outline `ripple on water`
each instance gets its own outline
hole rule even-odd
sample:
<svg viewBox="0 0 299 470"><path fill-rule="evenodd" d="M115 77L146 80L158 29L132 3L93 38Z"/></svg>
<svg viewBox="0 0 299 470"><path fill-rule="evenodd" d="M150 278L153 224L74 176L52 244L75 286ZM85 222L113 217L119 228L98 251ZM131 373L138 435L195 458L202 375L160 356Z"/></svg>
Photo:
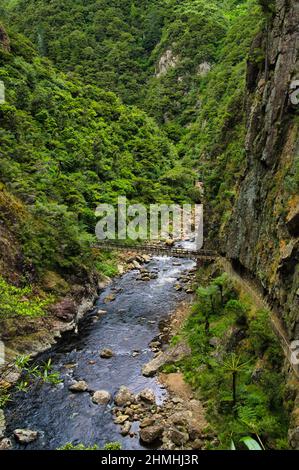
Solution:
<svg viewBox="0 0 299 470"><path fill-rule="evenodd" d="M195 266L194 262L189 260L178 260L156 257L147 266L148 270L158 272L158 279L140 283L137 279L140 272L135 271L128 273L116 280L100 295L95 308L108 312L94 323L92 313L86 316L80 326L79 336L70 336L38 360L51 358L55 369L60 372L64 383L54 388L47 385L36 385L25 397L21 394L16 394L14 402L7 409L7 424L10 432L17 428L27 428L39 431L39 439L25 449L55 449L69 442L76 443L81 442L87 445L96 443L101 446L110 441L120 441L124 449L143 449L138 438L122 437L119 432L119 427L114 424L110 407L94 405L89 394L71 394L67 388L73 380L85 380L93 390L108 390L113 396L121 385L127 385L135 394L146 388L151 388L155 391L159 404L163 401L166 392L154 378L144 378L141 373L142 367L154 356L148 345L159 333L159 323L165 319L186 296L185 292L176 292L174 288L177 278L182 272L190 270ZM113 349L114 355L112 359L101 359L99 352L105 348ZM105 298L112 292L116 293L116 300L106 304ZM133 356L133 351L138 351L138 356ZM138 424L134 425L138 431Z"/></svg>

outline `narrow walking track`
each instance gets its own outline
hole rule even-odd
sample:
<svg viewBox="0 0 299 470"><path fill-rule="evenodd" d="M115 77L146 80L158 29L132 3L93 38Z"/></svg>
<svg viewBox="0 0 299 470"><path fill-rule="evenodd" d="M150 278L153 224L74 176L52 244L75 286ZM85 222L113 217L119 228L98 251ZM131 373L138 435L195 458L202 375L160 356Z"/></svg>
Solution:
<svg viewBox="0 0 299 470"><path fill-rule="evenodd" d="M279 317L279 313L269 305L267 301L262 295L248 279L244 279L233 267L229 261L224 258L220 258L220 263L225 271L234 279L238 282L241 287L253 298L256 305L261 309L267 309L271 314L271 321L273 328L275 332L279 338L286 357L297 378L299 378L299 365L295 363L293 359L294 355L294 350L290 342L286 331Z"/></svg>

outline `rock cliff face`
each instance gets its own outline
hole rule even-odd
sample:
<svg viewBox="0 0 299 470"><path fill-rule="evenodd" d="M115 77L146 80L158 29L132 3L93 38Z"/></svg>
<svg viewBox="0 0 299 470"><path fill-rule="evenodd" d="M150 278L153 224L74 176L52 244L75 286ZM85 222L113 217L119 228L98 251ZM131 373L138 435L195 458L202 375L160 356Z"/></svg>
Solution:
<svg viewBox="0 0 299 470"><path fill-rule="evenodd" d="M298 182L299 147L298 140L299 106L297 94L299 75L299 0L276 0L276 14L269 20L266 30L255 39L248 63L247 86L247 97L248 129L246 141L247 161L247 169L240 185L238 200L231 221L225 248L227 255L241 267L258 279L269 298L278 308L291 340L299 337L299 246L298 242L299 230L299 205Z"/></svg>

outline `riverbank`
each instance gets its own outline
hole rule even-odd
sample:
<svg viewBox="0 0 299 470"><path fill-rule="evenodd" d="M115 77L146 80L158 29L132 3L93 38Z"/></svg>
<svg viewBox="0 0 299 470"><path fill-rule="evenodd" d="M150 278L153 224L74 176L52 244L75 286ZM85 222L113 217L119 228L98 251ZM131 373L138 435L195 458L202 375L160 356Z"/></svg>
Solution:
<svg viewBox="0 0 299 470"><path fill-rule="evenodd" d="M146 403L137 401L139 394L145 390L151 390L154 396L156 411L166 399L165 387L154 378L144 376L141 371L148 362L158 353L156 344L161 333L166 338L169 332L167 325L169 315L176 310L177 306L191 297L188 273L195 268L194 261L158 257L149 262L146 266L140 266L116 279L103 291L97 300L94 307L79 324L79 334L69 334L53 348L38 358L36 362L43 363L51 359L52 368L60 377L61 383L53 387L34 380L26 392L15 391L5 410L7 426L5 438L10 439L13 447L22 450L24 446L15 441L14 431L18 429L33 431L37 439L24 447L29 449L56 449L64 446L68 443L103 447L107 442L120 441L123 449L147 449L147 443L140 440L139 419L135 420L132 410L121 417L122 424L112 412L117 405L113 403L120 389L125 386L134 396L133 407L139 405L152 414L154 410ZM128 435L122 428L131 424ZM84 383L79 392L76 385ZM120 409L115 411L119 414L123 414Z"/></svg>
<svg viewBox="0 0 299 470"><path fill-rule="evenodd" d="M182 344L190 353L160 363L162 381L172 390L185 393L185 383L189 384L194 397L204 404L205 418L218 436L208 448L229 449L233 438L238 448L242 448L241 439L248 434L257 440L261 438L268 449L286 449L299 447L296 441L298 383L286 364L280 344L271 327L271 317L260 297L255 302L255 296L234 277L222 274L221 266L215 264L199 270L198 275L199 288L196 299L182 328L173 334L170 351L180 350ZM236 385L232 388L233 374Z"/></svg>

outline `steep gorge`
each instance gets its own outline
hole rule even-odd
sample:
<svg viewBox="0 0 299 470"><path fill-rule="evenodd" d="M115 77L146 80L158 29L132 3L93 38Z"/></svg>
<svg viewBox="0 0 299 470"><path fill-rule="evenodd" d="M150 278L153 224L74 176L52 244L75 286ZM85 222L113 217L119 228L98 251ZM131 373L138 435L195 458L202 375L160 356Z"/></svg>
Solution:
<svg viewBox="0 0 299 470"><path fill-rule="evenodd" d="M23 103L17 91L8 96L17 102L16 136L26 128L23 111L28 112L34 136L43 141L45 136L35 131L46 124L50 129L43 152L47 154L53 176L46 181L40 177L39 155L32 159L32 143L22 135L22 146L9 148L9 155L20 155L25 150L27 157L18 169L20 176L4 167L5 188L0 194L0 208L5 217L1 217L0 235L9 248L3 258L0 273L13 284L21 283L24 241L15 228L20 226L23 210L35 213L26 217L40 228L39 221L50 214L48 210L35 210L35 203L47 197L61 206L55 217L55 225L61 215L69 223L69 210L80 215L73 225L80 228L77 241L70 238L67 248L43 274L58 273L59 281L89 282L90 265L98 260L90 257L90 264L80 263L80 251L84 248L84 262L91 254L85 247L93 228L94 220L92 210L97 200L114 201L119 190L135 200L184 200L193 196L194 179L200 179L204 185L207 216L206 233L207 241L229 259L239 273L253 280L279 315L290 341L299 340L299 245L299 182L298 105L294 99L298 80L299 20L299 2L295 0L259 1L262 12L255 1L241 2L212 2L212 25L217 33L213 38L201 29L208 16L200 15L193 22L193 8L199 8L201 1L191 6L186 1L175 11L181 20L171 17L169 10L173 2L167 2L166 14L159 2L141 2L147 13L140 28L136 27L141 12L128 2L116 3L107 16L123 28L121 35L112 27L94 38L95 31L85 26L83 39L77 29L86 10L74 13L73 43L76 47L68 64L68 52L70 48L65 31L65 9L56 26L56 9L48 24L46 16L40 24L46 2L40 1L38 13L34 9L34 2L27 2L30 22L21 20L19 10L13 17L19 30L29 35L31 19L34 25L30 37L67 75L58 74L44 58L42 63L27 41L24 47L15 39L10 42L4 30L0 31L4 60L19 80L17 88L22 86L20 71L25 71L29 79L35 74L34 86L28 84L27 99ZM66 147L64 137L57 143L57 134L49 115L41 114L45 96L41 96L39 86L46 74L48 83L44 88L52 87L61 96L68 113L74 103L78 108L74 118L78 125L75 130L71 126ZM105 145L95 147L91 140L88 159L85 154L85 142L79 130L81 109L90 106L89 91L94 93L92 103L94 111L104 121L108 131L102 134ZM88 62L87 83L95 83L99 77L104 89L112 76L113 88L128 103L136 102L136 94L140 98L138 104L158 122L160 128L140 110L124 106L114 95L77 81L82 71L80 60ZM108 47L110 54L104 67L92 69L94 53ZM298 446L299 424L295 411L290 439L294 448ZM61 189L60 177L67 188L76 187L70 197ZM78 184L78 178L87 181L92 197ZM45 287L35 275L33 262L33 275L29 268L25 275ZM65 115L53 106L60 127ZM99 131L92 115L87 130ZM133 136L140 124L143 128L137 143ZM4 114L4 127L8 125L12 115ZM141 163L131 172L126 171L139 159ZM154 161L147 165L154 146ZM156 12L158 20L157 28L152 27ZM150 25L147 34L142 36L142 28ZM83 145L76 146L73 141L79 137ZM33 176L27 165L36 165ZM158 164L161 148L163 152L162 165ZM121 64L121 80L115 73ZM148 145L144 148L141 142L145 135ZM115 175L117 163L121 163L119 174ZM32 244L30 248L40 253L40 248ZM50 217L44 231L54 222ZM84 276L78 278L78 268L82 269ZM97 2L97 6L107 7L106 2ZM47 53L46 42L54 46ZM115 55L115 50L121 46L121 55ZM86 43L81 51L80 36ZM177 59L178 50L182 51L181 61ZM99 98L101 110L94 104ZM287 364L287 377L292 377ZM81 66L73 70L77 60ZM31 106L35 106L32 121ZM69 248L75 244L76 253ZM75 259L75 268L69 267ZM119 136L123 139L119 149ZM84 7L94 2L84 2ZM196 60L191 61L196 50Z"/></svg>

